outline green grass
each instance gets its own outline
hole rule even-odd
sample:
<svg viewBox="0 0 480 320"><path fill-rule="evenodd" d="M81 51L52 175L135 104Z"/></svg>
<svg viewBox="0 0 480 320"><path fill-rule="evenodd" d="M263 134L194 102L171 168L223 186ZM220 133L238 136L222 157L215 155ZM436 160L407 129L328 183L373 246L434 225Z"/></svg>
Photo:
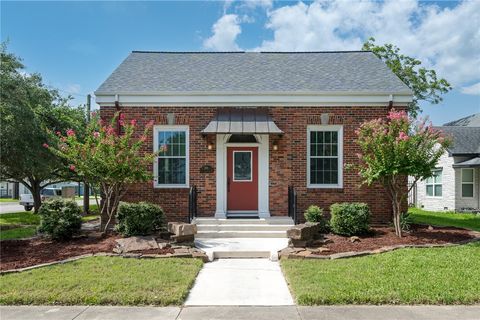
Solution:
<svg viewBox="0 0 480 320"><path fill-rule="evenodd" d="M96 214L92 215L90 215L84 216L82 218L82 222L86 222L98 219L99 217L100 219L100 215Z"/></svg>
<svg viewBox="0 0 480 320"><path fill-rule="evenodd" d="M61 265L57 265L14 274L8 274L0 277L0 305L18 305L22 304L43 305L156 305L160 306L173 305L181 305L187 297L190 288L203 264L200 259L179 259L175 258L163 259L129 259L117 257L92 257Z"/></svg>
<svg viewBox="0 0 480 320"><path fill-rule="evenodd" d="M333 260L282 260L281 265L292 292L300 305L339 304L475 304L480 302L480 243L478 243L452 247L438 248L421 248L403 249L386 253L362 257Z"/></svg>
<svg viewBox="0 0 480 320"><path fill-rule="evenodd" d="M437 226L450 226L464 228L473 230L480 231L480 216L472 213L462 213L440 212L436 212L426 211L421 209L415 208L410 208L409 211L414 223L423 224L427 224Z"/></svg>
<svg viewBox="0 0 480 320"><path fill-rule="evenodd" d="M18 199L6 198L0 198L0 203L11 202L16 202L20 201Z"/></svg>
<svg viewBox="0 0 480 320"><path fill-rule="evenodd" d="M25 238L33 237L36 233L37 226L26 226L26 227L22 227L5 230L1 230L0 233L0 240L20 239Z"/></svg>
<svg viewBox="0 0 480 320"><path fill-rule="evenodd" d="M31 212L18 212L14 213L10 213L2 214L0 216L0 226L3 225L38 225L40 222L40 216Z"/></svg>

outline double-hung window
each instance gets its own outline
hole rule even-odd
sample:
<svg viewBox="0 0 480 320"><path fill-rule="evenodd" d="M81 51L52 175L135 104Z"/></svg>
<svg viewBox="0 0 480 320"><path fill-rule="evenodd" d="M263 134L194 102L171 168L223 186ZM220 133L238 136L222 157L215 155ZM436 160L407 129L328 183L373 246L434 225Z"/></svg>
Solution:
<svg viewBox="0 0 480 320"><path fill-rule="evenodd" d="M180 187L188 187L189 173L189 133L188 126L163 126L154 126L154 152L158 153L154 165L155 187L173 188Z"/></svg>
<svg viewBox="0 0 480 320"><path fill-rule="evenodd" d="M462 168L461 175L461 186L462 198L473 198L474 190L474 172L473 168Z"/></svg>
<svg viewBox="0 0 480 320"><path fill-rule="evenodd" d="M312 125L307 127L307 183L309 188L343 188L343 180L343 128L339 125Z"/></svg>
<svg viewBox="0 0 480 320"><path fill-rule="evenodd" d="M437 169L432 171L432 176L426 179L426 195L430 197L441 197L442 195L442 169Z"/></svg>

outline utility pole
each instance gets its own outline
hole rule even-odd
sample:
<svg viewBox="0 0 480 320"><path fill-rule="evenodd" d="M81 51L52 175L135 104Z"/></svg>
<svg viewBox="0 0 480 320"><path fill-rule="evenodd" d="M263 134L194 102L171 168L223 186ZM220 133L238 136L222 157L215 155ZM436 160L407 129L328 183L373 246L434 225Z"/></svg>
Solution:
<svg viewBox="0 0 480 320"><path fill-rule="evenodd" d="M83 211L86 216L89 212L89 189L90 189L88 184L84 180L83 197ZM90 121L91 105L91 96L89 93L87 96L87 116L86 114L87 125L88 125Z"/></svg>

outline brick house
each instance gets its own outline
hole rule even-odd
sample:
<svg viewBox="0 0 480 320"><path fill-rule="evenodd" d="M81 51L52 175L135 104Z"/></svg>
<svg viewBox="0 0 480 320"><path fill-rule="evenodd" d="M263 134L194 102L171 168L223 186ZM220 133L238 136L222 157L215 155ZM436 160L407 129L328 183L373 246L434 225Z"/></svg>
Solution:
<svg viewBox="0 0 480 320"><path fill-rule="evenodd" d="M133 185L124 201L148 201L157 203L163 207L169 220L184 221L188 220L190 187L197 187L197 216L202 217L261 217L286 216L289 212L289 186L297 193L296 210L301 213L310 205L315 204L327 210L335 202L367 202L373 212L373 223L385 223L391 220L391 203L380 185L370 187L362 186L356 172L344 169L345 164L356 162L359 149L355 142L355 131L363 121L386 116L391 108L402 109L412 100L412 91L391 72L389 68L371 52L235 52L213 53L175 52L147 52L133 51L95 92L102 118L109 119L118 111L128 120L137 119L139 134L147 122L154 119L154 129L145 146L145 151L155 151L160 153L151 168L154 178L152 182Z"/></svg>

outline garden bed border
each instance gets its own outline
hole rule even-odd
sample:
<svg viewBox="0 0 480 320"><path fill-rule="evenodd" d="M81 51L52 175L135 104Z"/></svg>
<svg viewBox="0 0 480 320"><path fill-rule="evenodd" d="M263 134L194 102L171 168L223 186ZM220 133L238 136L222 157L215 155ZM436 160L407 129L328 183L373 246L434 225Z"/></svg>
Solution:
<svg viewBox="0 0 480 320"><path fill-rule="evenodd" d="M304 248L297 252L286 252L282 254L282 251L290 249L295 250L295 248L286 248L279 251L279 259L314 259L332 260L364 256L383 253L389 252L400 249L411 248L426 248L445 247L449 247L462 245L475 242L480 242L480 232L478 236L472 239L462 241L453 243L437 244L423 244L413 245L411 244L387 246L372 250L358 251L352 251L336 253L328 255L321 255L311 254L306 256L298 254L301 252L308 251L308 249Z"/></svg>
<svg viewBox="0 0 480 320"><path fill-rule="evenodd" d="M44 263L17 269L11 269L0 271L0 276L13 273L18 273L31 270L60 264L64 264L86 258L93 257L120 257L125 258L148 259L153 259L176 258L189 258L200 259L204 261L204 262L208 261L206 254L197 253L182 253L164 254L166 255L158 254L152 254L132 253L120 254L104 252L97 253L92 253L75 256L66 259Z"/></svg>

